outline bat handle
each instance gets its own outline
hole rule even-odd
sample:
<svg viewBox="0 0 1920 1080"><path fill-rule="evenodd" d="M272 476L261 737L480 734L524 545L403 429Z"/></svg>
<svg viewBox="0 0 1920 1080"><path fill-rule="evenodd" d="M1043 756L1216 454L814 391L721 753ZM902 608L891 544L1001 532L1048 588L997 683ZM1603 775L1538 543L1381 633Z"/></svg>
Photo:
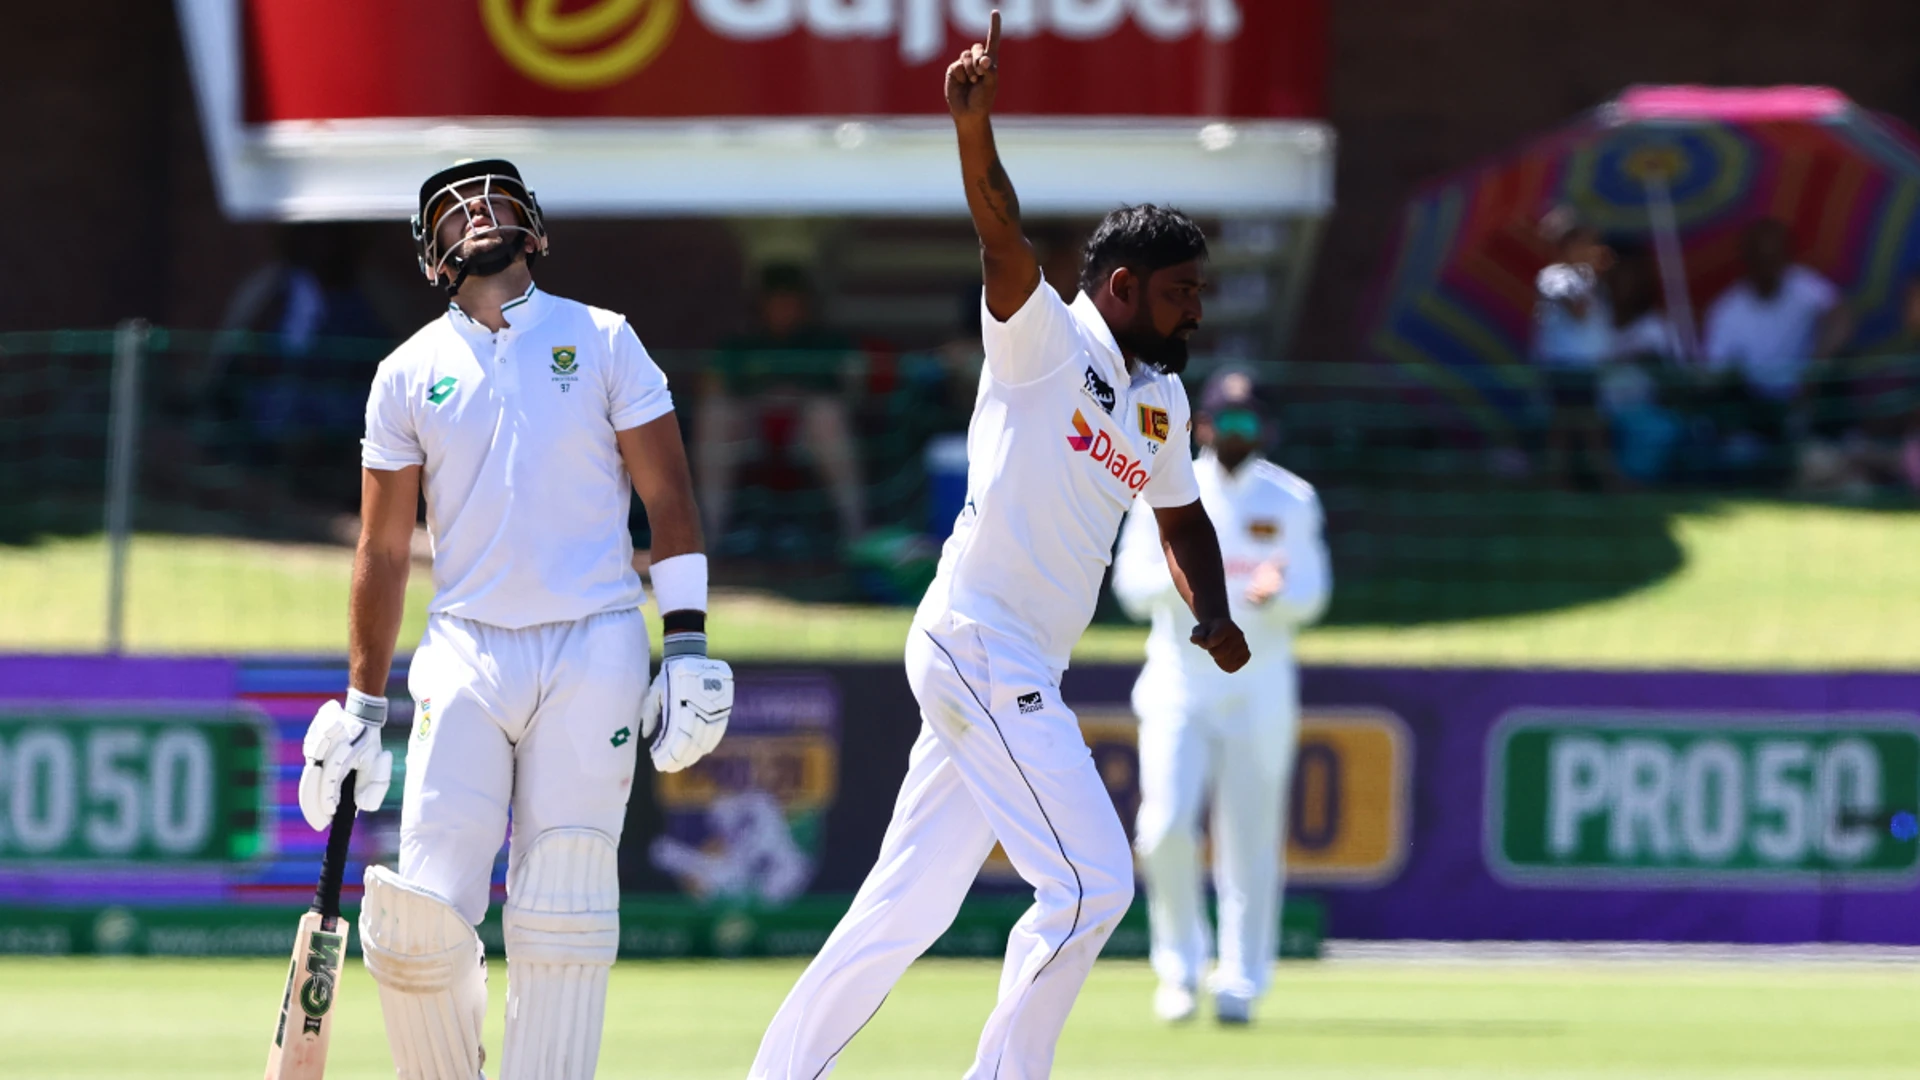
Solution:
<svg viewBox="0 0 1920 1080"><path fill-rule="evenodd" d="M356 773L350 771L342 781L338 805L329 831L325 855L312 909L321 914L329 930L338 918L341 892L346 866L349 845L356 809L354 798Z"/></svg>

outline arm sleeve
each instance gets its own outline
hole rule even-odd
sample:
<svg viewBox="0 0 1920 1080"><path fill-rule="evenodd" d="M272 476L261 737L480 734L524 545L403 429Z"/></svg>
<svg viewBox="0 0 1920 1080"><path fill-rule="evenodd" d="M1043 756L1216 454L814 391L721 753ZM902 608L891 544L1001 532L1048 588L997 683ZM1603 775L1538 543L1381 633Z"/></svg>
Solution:
<svg viewBox="0 0 1920 1080"><path fill-rule="evenodd" d="M1044 278L1022 307L1003 323L986 308L984 288L981 301L982 331L986 366L996 380L1011 387L1034 382L1075 359L1082 350L1073 314L1059 294Z"/></svg>
<svg viewBox="0 0 1920 1080"><path fill-rule="evenodd" d="M1316 495L1309 488L1305 493L1292 495L1284 517L1284 546L1287 562L1283 589L1265 608L1266 617L1290 626L1305 626L1317 621L1323 614L1330 599L1332 582L1329 555L1323 539L1323 514Z"/></svg>
<svg viewBox="0 0 1920 1080"><path fill-rule="evenodd" d="M1841 304L1842 295L1836 286L1817 271L1805 269L1803 273L1796 275L1799 289L1804 293L1811 307L1823 316Z"/></svg>
<svg viewBox="0 0 1920 1080"><path fill-rule="evenodd" d="M611 363L607 378L610 420L615 431L624 431L641 426L672 411L674 407L665 374L653 360L627 321L623 319L615 330L611 344Z"/></svg>
<svg viewBox="0 0 1920 1080"><path fill-rule="evenodd" d="M1150 506L1157 508L1170 508L1188 505L1198 500L1200 496L1192 462L1190 408L1184 388L1177 379L1169 379L1173 386L1168 440L1156 458L1152 476L1142 490L1141 498Z"/></svg>
<svg viewBox="0 0 1920 1080"><path fill-rule="evenodd" d="M365 435L362 441L362 463L365 468L386 471L396 471L410 466L424 465L426 460L418 435L413 412L413 395L409 393L405 369L390 361L381 365L374 379L366 408Z"/></svg>
<svg viewBox="0 0 1920 1080"><path fill-rule="evenodd" d="M1122 607L1130 617L1140 621L1148 620L1156 607L1166 604L1183 604L1175 587L1160 538L1158 524L1151 508L1137 499L1123 525L1113 569L1112 588Z"/></svg>

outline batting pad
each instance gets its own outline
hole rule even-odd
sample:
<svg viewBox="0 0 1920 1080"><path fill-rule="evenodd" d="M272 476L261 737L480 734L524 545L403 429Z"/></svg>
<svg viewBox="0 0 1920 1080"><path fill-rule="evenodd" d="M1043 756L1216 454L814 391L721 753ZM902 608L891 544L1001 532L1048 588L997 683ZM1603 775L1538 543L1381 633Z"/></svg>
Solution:
<svg viewBox="0 0 1920 1080"><path fill-rule="evenodd" d="M589 1080L595 1072L600 1047L609 969L617 953L619 889L615 841L594 829L566 828L540 833L510 875L503 924L509 965L503 1076L517 1080Z"/></svg>
<svg viewBox="0 0 1920 1080"><path fill-rule="evenodd" d="M392 1055L400 1080L478 1080L485 1058L481 1040L487 993L482 946L472 927L443 899L384 868L374 866L366 871L360 930L367 969L377 983Z"/></svg>

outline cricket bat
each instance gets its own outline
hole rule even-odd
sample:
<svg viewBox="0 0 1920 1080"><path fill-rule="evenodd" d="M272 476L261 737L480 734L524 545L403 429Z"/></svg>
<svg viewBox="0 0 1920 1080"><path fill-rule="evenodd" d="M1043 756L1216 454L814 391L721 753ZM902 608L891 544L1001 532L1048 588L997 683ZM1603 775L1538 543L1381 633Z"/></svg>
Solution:
<svg viewBox="0 0 1920 1080"><path fill-rule="evenodd" d="M324 1074L331 1032L331 1017L350 927L340 919L339 901L355 811L354 794L355 773L348 773L342 784L339 804L331 825L318 885L311 909L300 919L277 1024L266 1065L265 1080L321 1080Z"/></svg>

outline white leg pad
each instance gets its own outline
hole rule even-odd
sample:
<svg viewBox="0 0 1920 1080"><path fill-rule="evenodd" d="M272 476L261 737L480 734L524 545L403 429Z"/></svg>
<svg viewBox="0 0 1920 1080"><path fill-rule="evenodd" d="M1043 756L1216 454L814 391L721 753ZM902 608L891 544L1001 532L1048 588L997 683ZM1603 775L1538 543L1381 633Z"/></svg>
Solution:
<svg viewBox="0 0 1920 1080"><path fill-rule="evenodd" d="M508 1080L589 1080L597 1069L609 970L617 954L619 889L616 847L613 839L595 829L563 828L539 834L510 876L503 923L508 963L508 994L502 1076Z"/></svg>
<svg viewBox="0 0 1920 1080"><path fill-rule="evenodd" d="M360 931L367 969L377 983L389 1041L398 1077L402 1080L478 1080L483 1066L482 1031L487 999L483 948L473 929L446 900L379 866L366 872Z"/></svg>

